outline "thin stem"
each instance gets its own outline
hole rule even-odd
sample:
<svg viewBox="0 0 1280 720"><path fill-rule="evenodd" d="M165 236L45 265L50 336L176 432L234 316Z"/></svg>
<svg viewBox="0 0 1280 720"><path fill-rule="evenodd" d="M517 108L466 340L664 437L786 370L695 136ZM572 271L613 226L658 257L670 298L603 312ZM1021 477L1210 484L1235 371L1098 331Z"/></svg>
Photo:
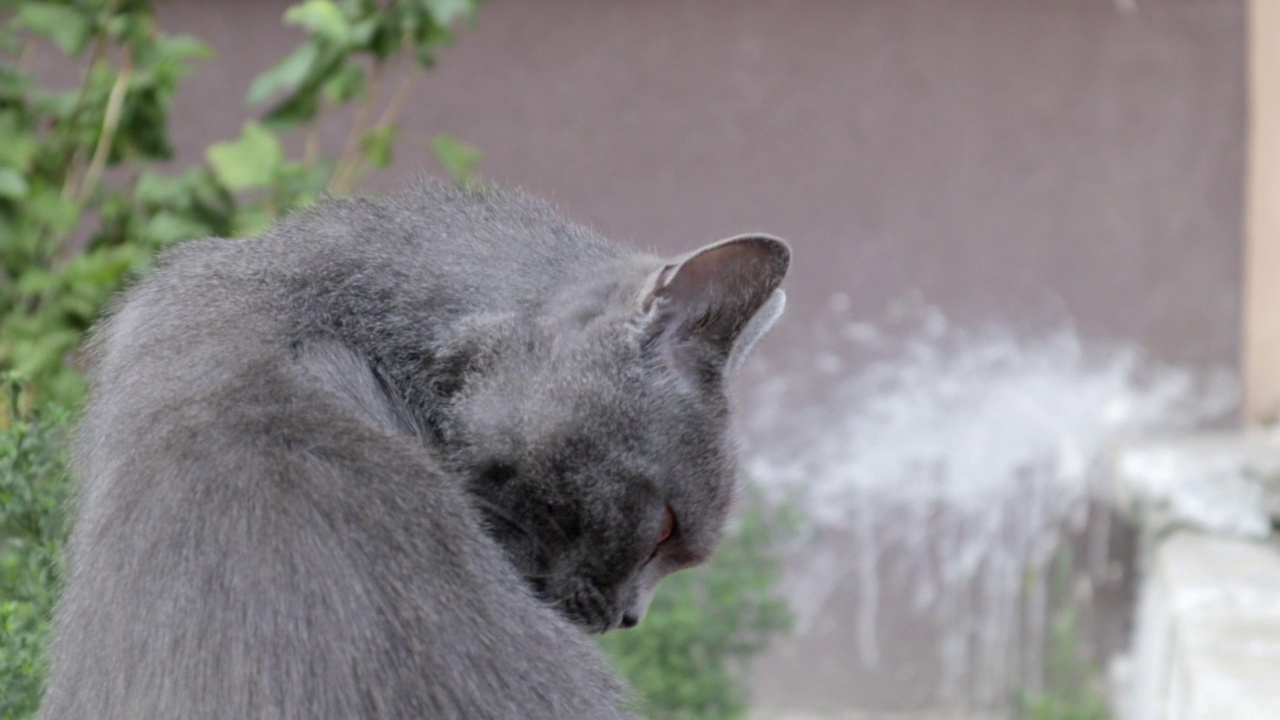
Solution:
<svg viewBox="0 0 1280 720"><path fill-rule="evenodd" d="M374 127L380 129L388 127L397 121L410 94L417 76L417 67L410 63L400 78L392 98Z"/></svg>
<svg viewBox="0 0 1280 720"><path fill-rule="evenodd" d="M134 53L131 45L126 50L122 65L110 90L99 135L91 161L78 187L71 192L78 205L83 206L100 183L110 156L110 151L116 137L127 92L134 71ZM56 256L59 263L64 263L82 252L92 237L89 233L77 233L73 230L65 236Z"/></svg>
<svg viewBox="0 0 1280 720"><path fill-rule="evenodd" d="M125 98L132 77L134 60L132 47L126 51L123 63L109 94L104 116L102 128L92 159L77 193L77 201L84 202L100 181L106 166L118 128Z"/></svg>
<svg viewBox="0 0 1280 720"><path fill-rule="evenodd" d="M80 89L73 109L66 119L67 133L72 136L75 131L75 125L84 109L94 70L106 58L108 50L108 23L118 10L119 0L112 0L104 9L99 29L95 37L93 49L88 63L81 78ZM68 200L74 197L80 173L76 172L82 148L79 142L71 144L64 154L64 164L66 175L61 193L63 199Z"/></svg>
<svg viewBox="0 0 1280 720"><path fill-rule="evenodd" d="M348 190L360 163L360 148L382 81L385 70L385 63L379 60L374 67L366 93L358 110L337 167L328 189L335 194L344 193Z"/></svg>
<svg viewBox="0 0 1280 720"><path fill-rule="evenodd" d="M17 63L17 73L25 75L29 70L33 49L34 42L29 38L22 44Z"/></svg>
<svg viewBox="0 0 1280 720"><path fill-rule="evenodd" d="M304 144L303 159L304 166L309 169L314 167L318 158L320 147L320 119L323 114L323 107L312 120L307 133Z"/></svg>

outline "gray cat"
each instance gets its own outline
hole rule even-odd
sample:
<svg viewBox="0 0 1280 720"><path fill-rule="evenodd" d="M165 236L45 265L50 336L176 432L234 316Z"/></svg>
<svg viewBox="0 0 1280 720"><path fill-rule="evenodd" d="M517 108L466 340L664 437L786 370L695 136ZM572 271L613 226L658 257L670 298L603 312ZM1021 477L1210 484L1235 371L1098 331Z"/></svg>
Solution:
<svg viewBox="0 0 1280 720"><path fill-rule="evenodd" d="M637 623L663 576L707 559L721 532L735 490L726 378L782 311L788 248L772 237L743 235L667 261L609 244L524 195L426 186L395 199L327 201L284 222L255 241L204 240L180 245L162 256L159 269L125 296L94 336L92 392L76 446L80 484L65 592L57 611L43 718L631 718L629 696L587 635Z"/></svg>

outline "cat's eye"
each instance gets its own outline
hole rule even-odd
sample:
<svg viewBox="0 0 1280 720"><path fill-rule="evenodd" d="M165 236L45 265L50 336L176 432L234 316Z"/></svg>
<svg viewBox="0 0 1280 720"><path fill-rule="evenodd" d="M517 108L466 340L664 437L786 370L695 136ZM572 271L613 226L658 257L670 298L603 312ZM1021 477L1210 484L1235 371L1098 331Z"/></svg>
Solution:
<svg viewBox="0 0 1280 720"><path fill-rule="evenodd" d="M666 506L662 525L658 535L657 542L661 544L671 537L675 530L676 520L674 513L671 508Z"/></svg>

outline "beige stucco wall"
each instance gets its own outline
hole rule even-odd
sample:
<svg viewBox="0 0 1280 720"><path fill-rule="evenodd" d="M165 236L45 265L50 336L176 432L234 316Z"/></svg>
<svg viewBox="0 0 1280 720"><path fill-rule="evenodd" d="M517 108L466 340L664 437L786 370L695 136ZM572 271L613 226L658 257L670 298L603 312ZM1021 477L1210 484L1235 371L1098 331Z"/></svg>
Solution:
<svg viewBox="0 0 1280 720"><path fill-rule="evenodd" d="M1264 422L1280 420L1280 256L1280 4L1272 0L1251 0L1249 4L1250 17L1249 88L1249 154L1246 264L1245 271L1244 345L1245 413L1249 421Z"/></svg>

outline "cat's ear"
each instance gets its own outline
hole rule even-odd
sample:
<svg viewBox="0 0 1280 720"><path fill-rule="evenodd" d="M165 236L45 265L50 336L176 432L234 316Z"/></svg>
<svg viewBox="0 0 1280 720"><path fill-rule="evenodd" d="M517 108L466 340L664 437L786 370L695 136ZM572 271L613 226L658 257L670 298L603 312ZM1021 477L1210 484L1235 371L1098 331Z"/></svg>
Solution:
<svg viewBox="0 0 1280 720"><path fill-rule="evenodd" d="M786 303L786 296L783 290L776 288L739 334L726 363L726 374L735 373L745 361L760 340L764 337L783 314Z"/></svg>
<svg viewBox="0 0 1280 720"><path fill-rule="evenodd" d="M695 355L705 356L698 348L710 348L712 359L720 361L727 372L736 369L782 313L786 298L779 287L789 267L790 250L783 241L767 235L753 234L733 237L689 253L655 271L647 280L641 294L640 309L648 317L655 341L677 347L693 343Z"/></svg>

